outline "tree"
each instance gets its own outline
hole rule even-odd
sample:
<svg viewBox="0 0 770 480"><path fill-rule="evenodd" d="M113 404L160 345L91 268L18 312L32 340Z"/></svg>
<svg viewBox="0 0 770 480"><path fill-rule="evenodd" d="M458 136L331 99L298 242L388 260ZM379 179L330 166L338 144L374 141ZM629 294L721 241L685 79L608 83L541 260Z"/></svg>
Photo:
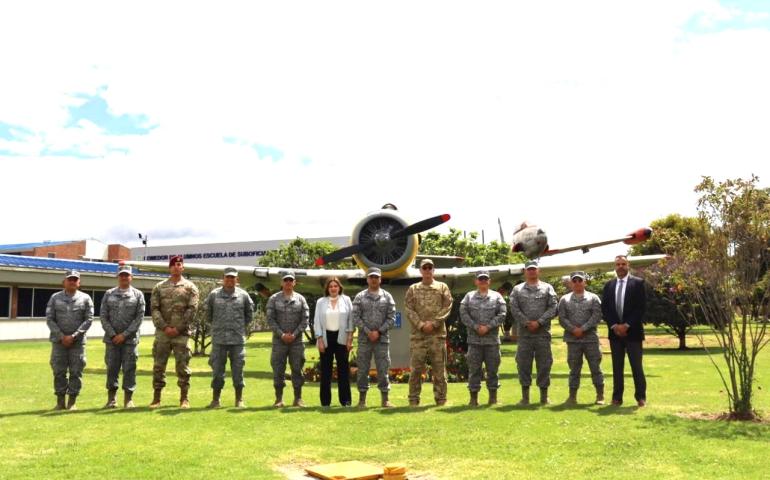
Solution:
<svg viewBox="0 0 770 480"><path fill-rule="evenodd" d="M316 259L340 248L329 242L312 242L298 237L290 242L282 245L277 249L267 252L260 261L260 266L299 269L308 269L317 268L315 264ZM319 297L309 294L303 294L307 301L310 309L310 328L305 333L310 343L315 343L316 340L313 327L313 321L316 301ZM330 262L324 266L329 269L340 269L351 268L351 260L342 260L337 262ZM262 313L266 307L266 299L259 297L256 306Z"/></svg>
<svg viewBox="0 0 770 480"><path fill-rule="evenodd" d="M206 349L211 345L211 326L208 320L208 316L206 312L205 303L210 292L218 286L216 281L197 281L193 281L199 291L199 298L197 311L190 326L190 336L193 340L194 348L193 355L202 356L206 356Z"/></svg>
<svg viewBox="0 0 770 480"><path fill-rule="evenodd" d="M648 301L646 313L646 321L656 326L662 326L664 330L678 338L680 350L687 350L686 340L687 335L695 325L705 320L698 306L689 301L690 296L684 294L690 284L677 276L678 265L676 260L668 260L644 269L648 287ZM630 250L630 255L642 255L665 254L676 257L679 253L692 252L702 240L707 231L707 225L701 217L686 217L676 214L672 214L653 222L651 226L655 233L651 239L645 242L632 246Z"/></svg>
<svg viewBox="0 0 770 480"><path fill-rule="evenodd" d="M510 245L496 241L485 244L478 242L478 232L471 232L465 236L460 229L450 228L450 233L442 234L433 231L426 234L420 245L420 254L425 255L443 255L464 257L464 266L476 266L520 263L525 260L521 253L512 253ZM449 345L455 349L463 351L467 351L467 333L464 325L459 320L459 306L466 292L454 292L453 297L453 307L446 321Z"/></svg>
<svg viewBox="0 0 770 480"><path fill-rule="evenodd" d="M699 217L707 224L707 232L697 249L679 255L683 256L680 274L692 284L685 292L692 302L699 305L721 349L724 364L720 364L709 354L724 386L728 401L730 419L753 419L757 417L752 401L758 354L770 341L768 333L768 279L767 268L770 256L770 195L767 189L757 188L758 177L753 176L748 180L738 179L716 182L710 177L705 177L695 190L701 195L698 204Z"/></svg>
<svg viewBox="0 0 770 480"><path fill-rule="evenodd" d="M288 243L282 245L277 249L269 251L261 258L259 262L261 266L299 269L307 269L316 268L315 264L315 260L320 257L332 252L340 248L329 242L325 241L319 242L312 242L302 238L298 237ZM342 269L351 267L351 260L342 260L337 262L332 262L325 265L325 268L332 269Z"/></svg>
<svg viewBox="0 0 770 480"><path fill-rule="evenodd" d="M420 245L420 253L424 255L446 255L464 257L464 266L474 266L518 263L524 261L524 257L518 253L512 253L510 245L495 240L487 244L478 243L478 232L470 232L466 237L460 229L450 228L448 235L432 231L425 234Z"/></svg>

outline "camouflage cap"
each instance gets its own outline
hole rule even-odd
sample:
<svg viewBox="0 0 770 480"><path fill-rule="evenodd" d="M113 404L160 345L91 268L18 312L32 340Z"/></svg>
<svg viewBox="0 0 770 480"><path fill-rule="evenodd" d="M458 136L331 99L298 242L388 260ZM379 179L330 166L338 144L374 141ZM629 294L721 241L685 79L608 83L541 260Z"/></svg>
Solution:
<svg viewBox="0 0 770 480"><path fill-rule="evenodd" d="M382 273L380 268L374 267L370 267L367 271L367 277L372 276L376 276L380 278Z"/></svg>
<svg viewBox="0 0 770 480"><path fill-rule="evenodd" d="M528 260L525 264L524 268L526 269L535 268L539 268L539 265L537 260Z"/></svg>
<svg viewBox="0 0 770 480"><path fill-rule="evenodd" d="M232 276L236 277L238 276L238 272L236 268L232 267L226 267L224 270L224 276Z"/></svg>
<svg viewBox="0 0 770 480"><path fill-rule="evenodd" d="M65 272L65 279L72 278L80 278L80 272L74 269L70 269Z"/></svg>
<svg viewBox="0 0 770 480"><path fill-rule="evenodd" d="M476 272L476 278L479 279L485 278L489 279L491 277L490 276L489 272L485 270L481 270L481 271Z"/></svg>
<svg viewBox="0 0 770 480"><path fill-rule="evenodd" d="M290 270L283 273L282 278L282 280L284 280L288 278L290 278L293 280L295 280L295 274L294 272Z"/></svg>
<svg viewBox="0 0 770 480"><path fill-rule="evenodd" d="M125 273L131 275L132 275L132 267L128 265L120 265L117 274L118 275Z"/></svg>
<svg viewBox="0 0 770 480"><path fill-rule="evenodd" d="M570 273L570 279L573 280L576 278L581 278L579 279L585 280L587 277L585 272L583 271L574 271Z"/></svg>
<svg viewBox="0 0 770 480"><path fill-rule="evenodd" d="M420 268L421 268L425 265L429 265L434 266L434 264L433 260L429 258L424 258L426 259L422 259L420 263Z"/></svg>

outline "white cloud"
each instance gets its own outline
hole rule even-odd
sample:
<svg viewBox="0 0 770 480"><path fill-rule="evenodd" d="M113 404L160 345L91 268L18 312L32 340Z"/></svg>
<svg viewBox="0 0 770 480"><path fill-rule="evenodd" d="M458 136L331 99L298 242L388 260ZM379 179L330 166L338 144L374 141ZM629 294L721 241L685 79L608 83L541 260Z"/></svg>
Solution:
<svg viewBox="0 0 770 480"><path fill-rule="evenodd" d="M0 242L30 241L44 238L102 236L119 224L145 232L179 229L219 241L347 234L358 216L391 201L416 220L447 211L454 215L452 226L486 231L488 238L497 238L496 217L502 217L507 237L525 217L547 228L554 247L621 234L671 212L694 213L693 188L702 174L736 177L757 173L767 182L770 71L764 58L770 46L770 31L758 30L694 33L681 29L696 14L706 22L737 14L712 2L650 2L643 7L616 2L513 5L508 2L363 4L357 2L284 4L229 3L210 5L133 4L122 12L107 4L50 4L43 15L38 5L4 6L0 19L0 44L17 46L4 61L4 70L16 73L0 77L0 120L44 133L46 141L62 148L78 145L103 160L34 159L36 138L15 147L23 157L2 160L5 177L15 179L1 194L3 202L24 205L11 211L8 225L25 225L24 229L2 229ZM145 114L157 128L145 136L108 137L91 124L76 132L64 128L74 92L94 93L101 88L113 114ZM62 184L76 184L82 193L74 206L88 217L81 222L56 213L67 205ZM251 147L223 142L224 137L240 138L286 152L280 161L259 157ZM114 189L122 183L135 187L129 193ZM128 155L109 152L128 148Z"/></svg>

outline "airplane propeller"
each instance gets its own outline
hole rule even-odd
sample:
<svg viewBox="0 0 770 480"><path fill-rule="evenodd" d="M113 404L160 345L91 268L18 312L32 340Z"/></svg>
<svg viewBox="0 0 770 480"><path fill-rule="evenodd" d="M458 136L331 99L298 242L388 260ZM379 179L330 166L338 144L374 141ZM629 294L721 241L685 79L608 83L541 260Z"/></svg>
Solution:
<svg viewBox="0 0 770 480"><path fill-rule="evenodd" d="M315 260L315 265L320 266L332 262L338 261L361 252L374 245L380 243L386 243L404 237L417 234L435 227L449 220L450 214L443 214L420 221L392 233L384 232L367 242L348 246L337 250Z"/></svg>

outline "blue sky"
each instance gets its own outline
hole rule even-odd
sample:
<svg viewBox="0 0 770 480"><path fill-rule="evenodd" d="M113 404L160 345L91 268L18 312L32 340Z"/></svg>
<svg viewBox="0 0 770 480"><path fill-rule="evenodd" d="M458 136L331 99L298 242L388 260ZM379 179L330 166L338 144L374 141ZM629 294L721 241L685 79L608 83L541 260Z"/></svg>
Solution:
<svg viewBox="0 0 770 480"><path fill-rule="evenodd" d="M146 135L156 126L149 125L149 121L146 115L140 114L135 115L129 114L117 115L111 112L105 99L98 93L94 95L82 94L74 94L74 98L82 102L81 104L69 107L70 122L65 126L77 128L80 121L87 120L103 130L105 135Z"/></svg>
<svg viewBox="0 0 770 480"><path fill-rule="evenodd" d="M713 10L695 13L683 26L683 31L702 34L722 32L733 30L744 30L751 29L766 30L770 29L770 1L722 1L718 3L722 7L716 15Z"/></svg>
<svg viewBox="0 0 770 480"><path fill-rule="evenodd" d="M139 230L167 243L334 236L349 234L358 217L390 201L415 220L443 213L453 214L449 227L496 232L498 216L508 234L524 219L548 230L553 247L618 236L669 213L694 214L696 199L692 189L704 174L722 178L756 174L769 181L770 81L770 8L767 2L719 2L708 0L630 2L604 1L540 3L484 2L471 8L456 2L390 2L387 7L351 1L301 2L301 6L233 1L226 7L183 6L185 22L178 22L181 7L139 0L132 9L116 12L110 3L49 2L43 7L20 2L4 8L0 23L0 44L16 46L4 52L4 71L14 73L0 77L0 160L4 178L13 179L0 191L0 202L24 207L8 212L7 224L25 226L0 230L0 243L19 243L49 238L95 238L132 243ZM87 214L48 216L52 208L63 208L62 185L79 187L73 209ZM605 204L604 197L624 191L624 201ZM184 205L168 216L168 205Z"/></svg>

